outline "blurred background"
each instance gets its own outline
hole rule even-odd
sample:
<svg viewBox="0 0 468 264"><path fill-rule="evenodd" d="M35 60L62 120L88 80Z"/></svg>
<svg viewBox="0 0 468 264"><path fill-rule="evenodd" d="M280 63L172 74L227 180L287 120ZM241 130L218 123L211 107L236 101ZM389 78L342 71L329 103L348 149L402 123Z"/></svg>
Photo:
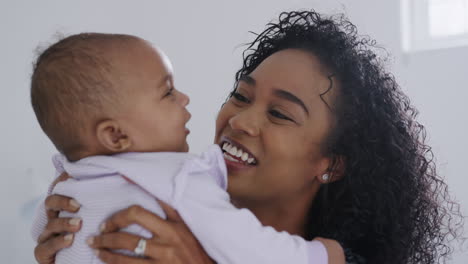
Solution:
<svg viewBox="0 0 468 264"><path fill-rule="evenodd" d="M172 0L161 1L153 0L126 1L110 0L93 1L87 0L75 1L53 0L30 1L18 0L12 1L0 0L0 93L0 134L2 139L0 151L0 170L2 182L0 186L0 258L11 263L34 263L33 248L35 244L30 237L29 230L34 207L41 201L54 174L50 156L56 151L38 125L30 105L29 87L32 64L36 56L36 50L55 42L61 36L85 31L133 34L148 40L166 51L174 65L176 86L191 97L189 108L193 116L189 124L191 131L189 142L192 152L199 152L212 142L216 114L233 85L234 74L241 64L242 45L255 37L247 31L261 32L268 21L276 19L281 11L313 8L326 14L345 13L358 28L360 34L372 36L390 55L387 67L391 69L400 84L420 112L419 119L427 128L429 141L435 153L440 174L446 178L452 195L461 205L462 213L468 214L468 175L465 170L468 163L467 148L468 112L466 104L468 99L468 0L398 0L386 1L364 0L261 0L245 0L227 1L205 0L190 1ZM468 264L468 245L455 244L456 252L449 263Z"/></svg>

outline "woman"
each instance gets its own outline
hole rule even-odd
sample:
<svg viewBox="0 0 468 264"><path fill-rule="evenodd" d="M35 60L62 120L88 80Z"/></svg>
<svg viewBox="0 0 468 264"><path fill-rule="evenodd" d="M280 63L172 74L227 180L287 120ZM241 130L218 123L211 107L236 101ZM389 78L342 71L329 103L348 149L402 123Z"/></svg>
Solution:
<svg viewBox="0 0 468 264"><path fill-rule="evenodd" d="M237 73L235 89L220 111L217 119L215 143L220 144L228 141L252 153L258 162L255 166L243 166L226 158L229 174L229 192L236 207L250 209L263 224L309 239L325 237L338 241L344 249L347 263L436 263L451 252L446 240L457 234L451 223L459 214L451 205L445 184L436 173L430 149L424 142L424 128L415 121L416 111L399 88L392 75L384 70L377 56L371 50L374 41L358 38L355 26L343 18L325 18L313 11L281 13L278 23L270 23L265 31L258 35L246 51L243 66ZM117 213L106 222L101 236L96 237L91 245L102 260L108 263L212 263L209 258L175 211L165 205L169 220L165 220L137 206ZM76 232L80 228L56 217L59 210L77 211L70 197L51 196L46 200L50 221L36 248L35 255L40 263L53 263L53 257L56 252L72 243L72 235L64 236L64 232ZM145 252L147 259L132 258L113 253L107 249L135 249L139 238L117 230L132 223L137 223L153 232L154 238L150 240Z"/></svg>

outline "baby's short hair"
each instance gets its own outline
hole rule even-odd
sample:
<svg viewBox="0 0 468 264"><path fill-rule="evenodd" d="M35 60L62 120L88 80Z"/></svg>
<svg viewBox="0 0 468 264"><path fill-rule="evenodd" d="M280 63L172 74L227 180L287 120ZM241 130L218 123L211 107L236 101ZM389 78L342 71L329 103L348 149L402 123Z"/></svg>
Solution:
<svg viewBox="0 0 468 264"><path fill-rule="evenodd" d="M82 33L67 37L50 46L40 54L34 66L31 81L31 100L34 111L41 127L54 144L56 148L68 158L85 147L83 140L84 129L89 122L98 122L101 115L106 111L107 107L119 107L114 105L119 101L114 87L117 76L113 76L113 67L109 49L117 42L126 42L139 40L135 36L115 34L91 33Z"/></svg>

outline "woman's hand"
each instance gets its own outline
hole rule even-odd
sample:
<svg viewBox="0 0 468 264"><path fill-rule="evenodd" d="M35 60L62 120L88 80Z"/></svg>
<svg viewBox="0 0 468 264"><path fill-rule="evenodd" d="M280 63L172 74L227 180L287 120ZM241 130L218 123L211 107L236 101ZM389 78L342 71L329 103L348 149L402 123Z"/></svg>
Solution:
<svg viewBox="0 0 468 264"><path fill-rule="evenodd" d="M59 211L77 212L80 206L76 201L69 197L57 195L51 195L46 198L45 203L45 207L48 219L48 222L44 230L38 239L38 244L35 248L34 253L36 259L39 264L53 264L55 261L55 256L58 251L71 245L73 241L73 234L80 230L81 226L81 222L79 219L69 218L58 218ZM70 177L66 174L63 174L52 183L54 185L61 181L64 181Z"/></svg>
<svg viewBox="0 0 468 264"><path fill-rule="evenodd" d="M162 264L166 263L177 264L191 264L214 263L207 254L176 211L168 205L158 201L168 217L165 220L137 205L130 207L115 214L102 225L102 234L88 240L91 247L96 249L96 254L103 262L115 264L121 263L132 264L155 263ZM131 234L123 232L117 232L122 228L124 228L132 224L137 224L143 227L152 233L153 237L147 240L147 245L144 254L146 258L131 257L112 252L107 249L125 249L133 251L137 245L141 237Z"/></svg>

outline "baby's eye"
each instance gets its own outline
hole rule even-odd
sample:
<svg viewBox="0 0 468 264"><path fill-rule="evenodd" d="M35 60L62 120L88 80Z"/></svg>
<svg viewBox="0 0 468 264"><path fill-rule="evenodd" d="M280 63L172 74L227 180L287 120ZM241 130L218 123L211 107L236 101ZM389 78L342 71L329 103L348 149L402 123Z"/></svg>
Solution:
<svg viewBox="0 0 468 264"><path fill-rule="evenodd" d="M171 87L164 96L163 98L173 95L174 87Z"/></svg>
<svg viewBox="0 0 468 264"><path fill-rule="evenodd" d="M232 95L233 98L234 96L235 100L245 103L249 103L251 101L248 98L237 92L233 92Z"/></svg>

